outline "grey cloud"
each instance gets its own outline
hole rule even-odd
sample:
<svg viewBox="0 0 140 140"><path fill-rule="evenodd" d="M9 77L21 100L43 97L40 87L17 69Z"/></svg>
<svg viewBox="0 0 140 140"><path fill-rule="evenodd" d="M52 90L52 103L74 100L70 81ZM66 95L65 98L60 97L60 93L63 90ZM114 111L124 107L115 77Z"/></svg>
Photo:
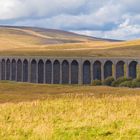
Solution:
<svg viewBox="0 0 140 140"><path fill-rule="evenodd" d="M0 10L0 23L8 24L13 25L40 26L38 27L54 28L67 30L85 34L92 35L100 37L106 37L120 39L127 39L136 38L140 37L140 15L139 0L117 0L119 1L111 0L56 0L0 0L0 7L2 7Z"/></svg>

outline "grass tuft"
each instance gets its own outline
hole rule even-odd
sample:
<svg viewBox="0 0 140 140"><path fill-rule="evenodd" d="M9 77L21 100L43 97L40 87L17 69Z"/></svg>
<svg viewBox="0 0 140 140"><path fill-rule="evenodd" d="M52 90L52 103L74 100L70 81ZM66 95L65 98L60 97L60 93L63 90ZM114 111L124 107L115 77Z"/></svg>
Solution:
<svg viewBox="0 0 140 140"><path fill-rule="evenodd" d="M28 139L32 140L36 139L49 140L91 140L95 139L100 140L129 139L140 139L140 101L140 93L139 89L117 88L99 86L101 87L88 86L48 85L42 85L15 83L8 83L0 83L0 138L3 139L13 140L18 139Z"/></svg>

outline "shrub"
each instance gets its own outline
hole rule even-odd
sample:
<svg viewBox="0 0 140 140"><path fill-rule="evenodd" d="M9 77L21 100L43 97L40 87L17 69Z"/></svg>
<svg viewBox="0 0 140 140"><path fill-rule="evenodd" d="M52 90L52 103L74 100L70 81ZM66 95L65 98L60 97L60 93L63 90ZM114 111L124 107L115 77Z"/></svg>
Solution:
<svg viewBox="0 0 140 140"><path fill-rule="evenodd" d="M106 78L103 82L103 85L111 86L111 84L116 80L112 77L110 77Z"/></svg>
<svg viewBox="0 0 140 140"><path fill-rule="evenodd" d="M132 81L126 81L124 82L123 82L118 86L123 87L132 87Z"/></svg>
<svg viewBox="0 0 140 140"><path fill-rule="evenodd" d="M136 88L140 87L140 81L137 79L136 79L132 81L132 85L131 86L132 88Z"/></svg>
<svg viewBox="0 0 140 140"><path fill-rule="evenodd" d="M102 84L101 80L94 80L92 84L94 86L98 86L102 85Z"/></svg>
<svg viewBox="0 0 140 140"><path fill-rule="evenodd" d="M112 82L112 86L115 87L117 87L122 83L126 81L131 81L133 79L131 78L121 77L116 80L117 81Z"/></svg>
<svg viewBox="0 0 140 140"><path fill-rule="evenodd" d="M140 78L136 78L138 79L134 79L133 81L140 82Z"/></svg>

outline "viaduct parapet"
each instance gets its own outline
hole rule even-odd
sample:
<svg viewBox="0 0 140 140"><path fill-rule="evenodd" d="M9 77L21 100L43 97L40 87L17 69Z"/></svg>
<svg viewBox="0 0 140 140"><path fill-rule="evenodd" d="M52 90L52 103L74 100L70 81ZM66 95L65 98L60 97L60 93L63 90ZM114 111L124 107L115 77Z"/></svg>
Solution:
<svg viewBox="0 0 140 140"><path fill-rule="evenodd" d="M37 83L52 84L91 84L92 81L97 80L103 80L107 78L108 77L112 76L116 79L123 76L130 77L134 79L137 77L137 67L140 63L140 58L106 58L84 57L51 57L43 56L45 57L37 56L28 57L24 56L15 56L17 57L10 56L6 56L2 57L1 55L0 60L0 80L7 80L21 82Z"/></svg>

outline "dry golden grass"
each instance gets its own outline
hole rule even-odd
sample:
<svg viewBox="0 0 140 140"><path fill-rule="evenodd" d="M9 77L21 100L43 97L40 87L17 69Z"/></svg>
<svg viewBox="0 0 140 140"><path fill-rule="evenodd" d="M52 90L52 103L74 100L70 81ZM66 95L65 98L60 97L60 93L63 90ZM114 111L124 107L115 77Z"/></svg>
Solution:
<svg viewBox="0 0 140 140"><path fill-rule="evenodd" d="M21 56L28 55L37 55L58 56L86 56L111 57L139 57L140 53L140 40L129 41L121 42L112 42L101 40L92 40L88 38L79 36L75 37L71 36L67 36L62 34L57 34L49 32L49 33L42 32L38 32L31 29L10 28L0 28L0 55L23 55ZM61 42L52 45L48 44L47 43L47 39L61 40L70 40L70 42L68 43L59 43ZM72 41L77 41L77 43L69 43ZM125 54L123 53L125 50Z"/></svg>
<svg viewBox="0 0 140 140"><path fill-rule="evenodd" d="M138 89L117 88L105 87L81 86L73 86L47 85L43 85L7 83L1 83L0 86L0 138L10 140L28 139L45 140L95 140L116 140L120 139L125 140L140 140L140 90Z"/></svg>

